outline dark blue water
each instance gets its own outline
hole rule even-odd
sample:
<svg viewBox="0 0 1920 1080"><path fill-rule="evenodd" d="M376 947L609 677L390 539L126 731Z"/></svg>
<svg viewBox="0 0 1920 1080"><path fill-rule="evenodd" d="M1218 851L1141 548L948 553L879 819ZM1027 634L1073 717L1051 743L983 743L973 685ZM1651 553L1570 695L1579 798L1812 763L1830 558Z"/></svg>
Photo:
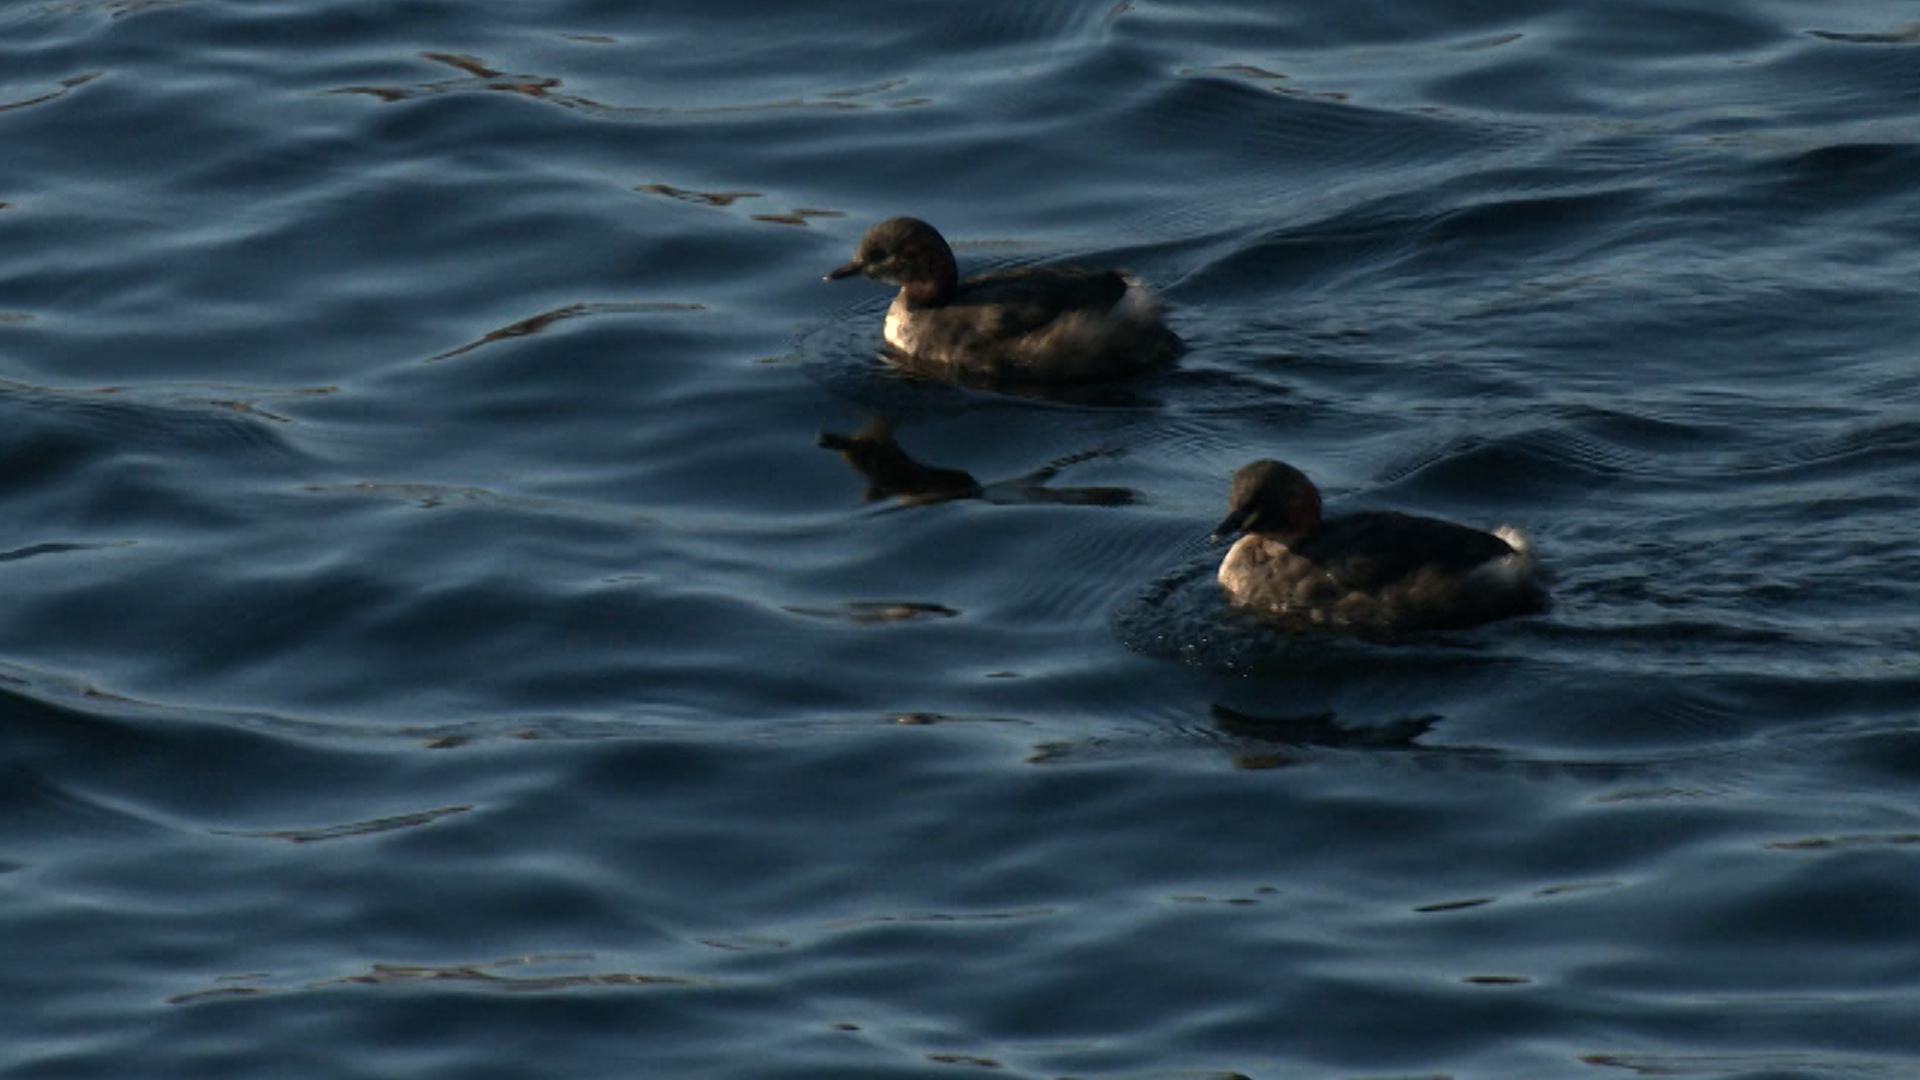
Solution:
<svg viewBox="0 0 1920 1080"><path fill-rule="evenodd" d="M1920 1051L1920 16L1901 0L1692 2L695 4L23 0L0 23L0 986L0 1071L11 1077L1895 1077ZM1299 464L1339 507L1388 506L1528 531L1556 576L1553 613L1405 646L1282 638L1224 608L1209 581L1229 473L1263 455ZM906 382L875 364L882 289L821 281L872 221L906 212L937 223L970 269L1065 259L1129 267L1160 287L1191 350L1177 370L1122 391L1051 401ZM915 461L974 478L935 499L880 491L815 440L880 422Z"/></svg>

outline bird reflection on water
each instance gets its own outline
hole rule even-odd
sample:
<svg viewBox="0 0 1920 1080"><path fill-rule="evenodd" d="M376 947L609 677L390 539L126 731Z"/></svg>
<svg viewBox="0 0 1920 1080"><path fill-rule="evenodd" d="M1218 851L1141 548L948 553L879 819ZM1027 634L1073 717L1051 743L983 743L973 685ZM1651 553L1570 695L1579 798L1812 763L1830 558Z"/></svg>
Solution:
<svg viewBox="0 0 1920 1080"><path fill-rule="evenodd" d="M1056 504L1098 506L1124 506L1137 502L1137 491L1122 487L1047 487L1062 470L1100 457L1115 455L1116 450L1098 449L1061 457L1030 472L1009 479L983 484L966 471L924 464L910 457L896 440L897 421L891 417L875 417L851 436L824 432L817 436L816 445L836 451L869 481L864 496L869 502L895 497L904 505L920 505L974 497L998 504Z"/></svg>

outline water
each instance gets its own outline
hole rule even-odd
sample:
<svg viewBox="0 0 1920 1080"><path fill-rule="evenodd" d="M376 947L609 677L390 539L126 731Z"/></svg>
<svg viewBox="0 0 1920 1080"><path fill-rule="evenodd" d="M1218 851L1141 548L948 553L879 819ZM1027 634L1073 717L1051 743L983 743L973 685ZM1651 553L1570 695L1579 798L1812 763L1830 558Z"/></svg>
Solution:
<svg viewBox="0 0 1920 1080"><path fill-rule="evenodd" d="M1920 304L1920 36L1901 2L885 5L258 4L22 1L0 12L0 595L1 1061L7 1076L1208 1077L1907 1076L1920 1052L1920 555ZM1207 582L1228 475L1261 455L1302 466L1340 507L1388 506L1528 530L1557 577L1553 613L1406 647L1277 638L1223 607ZM904 212L935 222L970 269L1068 258L1129 267L1161 287L1192 350L1176 371L1122 391L1054 401L891 379L872 362L883 295L868 283L821 284L870 222ZM934 499L881 493L815 439L879 423L914 461L971 476Z"/></svg>

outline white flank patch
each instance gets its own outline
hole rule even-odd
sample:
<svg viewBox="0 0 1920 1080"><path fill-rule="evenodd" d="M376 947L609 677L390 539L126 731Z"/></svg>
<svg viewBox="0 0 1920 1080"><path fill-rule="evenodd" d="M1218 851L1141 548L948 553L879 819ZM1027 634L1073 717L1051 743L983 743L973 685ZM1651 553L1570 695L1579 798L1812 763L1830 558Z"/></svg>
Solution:
<svg viewBox="0 0 1920 1080"><path fill-rule="evenodd" d="M1146 284L1131 274L1121 273L1128 287L1112 308L1110 313L1117 319L1139 323L1158 322L1162 308L1157 298Z"/></svg>
<svg viewBox="0 0 1920 1080"><path fill-rule="evenodd" d="M1482 565L1474 570L1474 574L1490 576L1510 585L1523 585L1534 577L1537 569L1536 560L1530 539L1517 528L1510 526L1501 526L1491 531L1515 550L1512 554Z"/></svg>

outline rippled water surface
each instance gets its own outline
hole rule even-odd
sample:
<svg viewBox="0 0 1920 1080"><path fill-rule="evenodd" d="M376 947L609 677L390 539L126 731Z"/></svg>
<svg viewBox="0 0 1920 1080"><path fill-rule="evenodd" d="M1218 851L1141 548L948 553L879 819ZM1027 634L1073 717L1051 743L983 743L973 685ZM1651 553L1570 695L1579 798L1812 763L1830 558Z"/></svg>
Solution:
<svg viewBox="0 0 1920 1080"><path fill-rule="evenodd" d="M1901 0L802 4L21 0L0 19L0 981L0 1071L16 1077L1896 1077L1920 1061L1920 45L1919 14ZM1393 507L1528 531L1555 575L1552 613L1400 646L1280 636L1222 604L1206 542L1235 466L1271 455L1307 470L1337 507ZM1056 400L907 382L875 362L883 289L821 280L873 221L907 212L937 223L969 269L1065 260L1129 267L1158 286L1190 351L1175 370L1132 386ZM861 433L925 469L869 479L816 440Z"/></svg>

